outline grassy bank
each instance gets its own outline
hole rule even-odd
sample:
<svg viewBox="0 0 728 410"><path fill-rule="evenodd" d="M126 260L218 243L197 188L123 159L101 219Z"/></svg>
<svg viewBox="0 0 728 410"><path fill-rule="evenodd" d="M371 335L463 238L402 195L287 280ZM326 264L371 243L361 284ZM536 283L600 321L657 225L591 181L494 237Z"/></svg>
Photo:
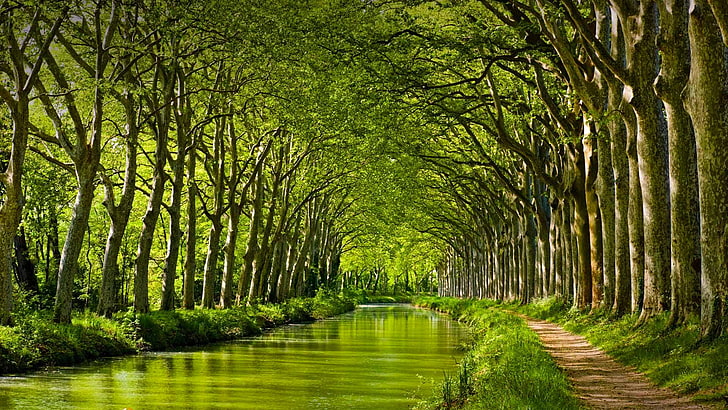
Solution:
<svg viewBox="0 0 728 410"><path fill-rule="evenodd" d="M410 293L383 294L377 293L376 294L362 289L345 289L344 294L348 297L355 300L360 304L373 303L411 303L415 298L423 296Z"/></svg>
<svg viewBox="0 0 728 410"><path fill-rule="evenodd" d="M668 330L667 325L669 313L662 313L636 328L637 315L629 315L616 319L608 311L598 310L588 313L572 309L569 304L556 298L548 298L523 306L512 304L503 306L530 316L544 319L561 324L565 329L584 336L593 344L624 364L632 366L645 374L657 385L670 388L682 395L691 395L695 401L709 402L725 406L728 402L728 337L724 336L709 342L700 341L698 318Z"/></svg>
<svg viewBox="0 0 728 410"><path fill-rule="evenodd" d="M299 323L332 316L352 310L356 305L353 299L327 293L321 293L313 298L295 298L279 304L263 304L224 310L181 310L165 312L157 311L146 314L120 313L112 319L101 318L89 313L76 314L69 325L56 324L51 321L52 312L21 308L15 311L16 326L11 327L0 326L0 374L16 373L51 366L74 364L101 357L125 355L147 350L163 350L179 346L196 345L257 335L264 329L288 323Z"/></svg>
<svg viewBox="0 0 728 410"><path fill-rule="evenodd" d="M550 409L578 409L578 403L569 390L568 382L547 353L543 350L536 334L530 330L522 319L497 309L496 303L491 301L460 300L451 298L425 297L413 300L416 305L439 310L469 325L471 336L466 346L467 351L456 374L446 375L439 392L429 400L420 403L420 408L429 409L461 408L518 409L527 408Z"/></svg>

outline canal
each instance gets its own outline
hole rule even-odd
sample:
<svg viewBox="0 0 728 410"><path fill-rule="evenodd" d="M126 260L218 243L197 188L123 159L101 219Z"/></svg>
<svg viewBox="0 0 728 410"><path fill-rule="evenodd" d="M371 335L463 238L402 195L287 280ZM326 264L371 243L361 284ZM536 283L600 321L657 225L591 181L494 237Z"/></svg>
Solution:
<svg viewBox="0 0 728 410"><path fill-rule="evenodd" d="M0 378L0 409L182 409L406 409L430 394L445 372L454 372L459 355L458 346L466 332L463 326L439 314L407 305L364 305L347 314L309 324L285 326L258 337L172 352L157 352L128 357L107 359L75 367L55 369L21 376Z"/></svg>

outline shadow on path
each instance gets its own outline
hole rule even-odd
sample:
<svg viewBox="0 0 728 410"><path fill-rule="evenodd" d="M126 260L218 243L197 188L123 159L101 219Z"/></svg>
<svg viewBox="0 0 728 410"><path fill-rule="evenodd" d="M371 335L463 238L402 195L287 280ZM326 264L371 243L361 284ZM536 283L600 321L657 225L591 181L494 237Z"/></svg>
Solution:
<svg viewBox="0 0 728 410"><path fill-rule="evenodd" d="M638 409L651 408L674 409L705 409L710 408L693 403L686 398L678 397L672 390L656 387L644 375L619 363L597 348L591 345L585 338L566 331L556 324L527 317L519 314L527 323L529 327L537 333L547 352L551 354L558 366L564 370L572 385L576 395L587 408L602 409Z"/></svg>

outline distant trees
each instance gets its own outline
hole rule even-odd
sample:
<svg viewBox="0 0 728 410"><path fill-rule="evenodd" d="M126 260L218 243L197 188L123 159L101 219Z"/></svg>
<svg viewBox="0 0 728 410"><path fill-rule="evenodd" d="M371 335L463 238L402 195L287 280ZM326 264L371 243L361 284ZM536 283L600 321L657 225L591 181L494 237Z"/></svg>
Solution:
<svg viewBox="0 0 728 410"><path fill-rule="evenodd" d="M726 160L713 149L724 144L723 80L728 71L725 64L724 7L714 2L595 0L586 2L537 0L533 2L489 1L439 4L424 3L398 9L401 24L375 42L378 52L387 56L383 78L396 78L397 90L436 118L450 138L423 145L426 149L416 153L446 183L436 188L461 214L435 218L458 229L438 233L452 248L439 268L442 295L529 299L554 294L572 297L576 306L640 312L642 320L669 309L673 325L700 311L704 336L713 337L725 331L725 254L725 207L711 200L722 193Z"/></svg>

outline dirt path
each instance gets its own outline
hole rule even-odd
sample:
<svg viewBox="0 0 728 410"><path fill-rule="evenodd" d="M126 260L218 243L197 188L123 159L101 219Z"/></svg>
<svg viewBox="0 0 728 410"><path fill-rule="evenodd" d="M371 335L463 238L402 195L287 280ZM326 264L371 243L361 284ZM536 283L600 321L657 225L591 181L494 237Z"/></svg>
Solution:
<svg viewBox="0 0 728 410"><path fill-rule="evenodd" d="M557 325L544 321L523 317L527 322L529 327L537 333L546 349L554 358L559 367L563 369L571 382L576 395L587 408L604 409L636 409L651 408L674 409L707 409L678 396L670 390L657 387L650 383L646 377L632 369L618 363L602 351L592 346L585 338L568 332Z"/></svg>

